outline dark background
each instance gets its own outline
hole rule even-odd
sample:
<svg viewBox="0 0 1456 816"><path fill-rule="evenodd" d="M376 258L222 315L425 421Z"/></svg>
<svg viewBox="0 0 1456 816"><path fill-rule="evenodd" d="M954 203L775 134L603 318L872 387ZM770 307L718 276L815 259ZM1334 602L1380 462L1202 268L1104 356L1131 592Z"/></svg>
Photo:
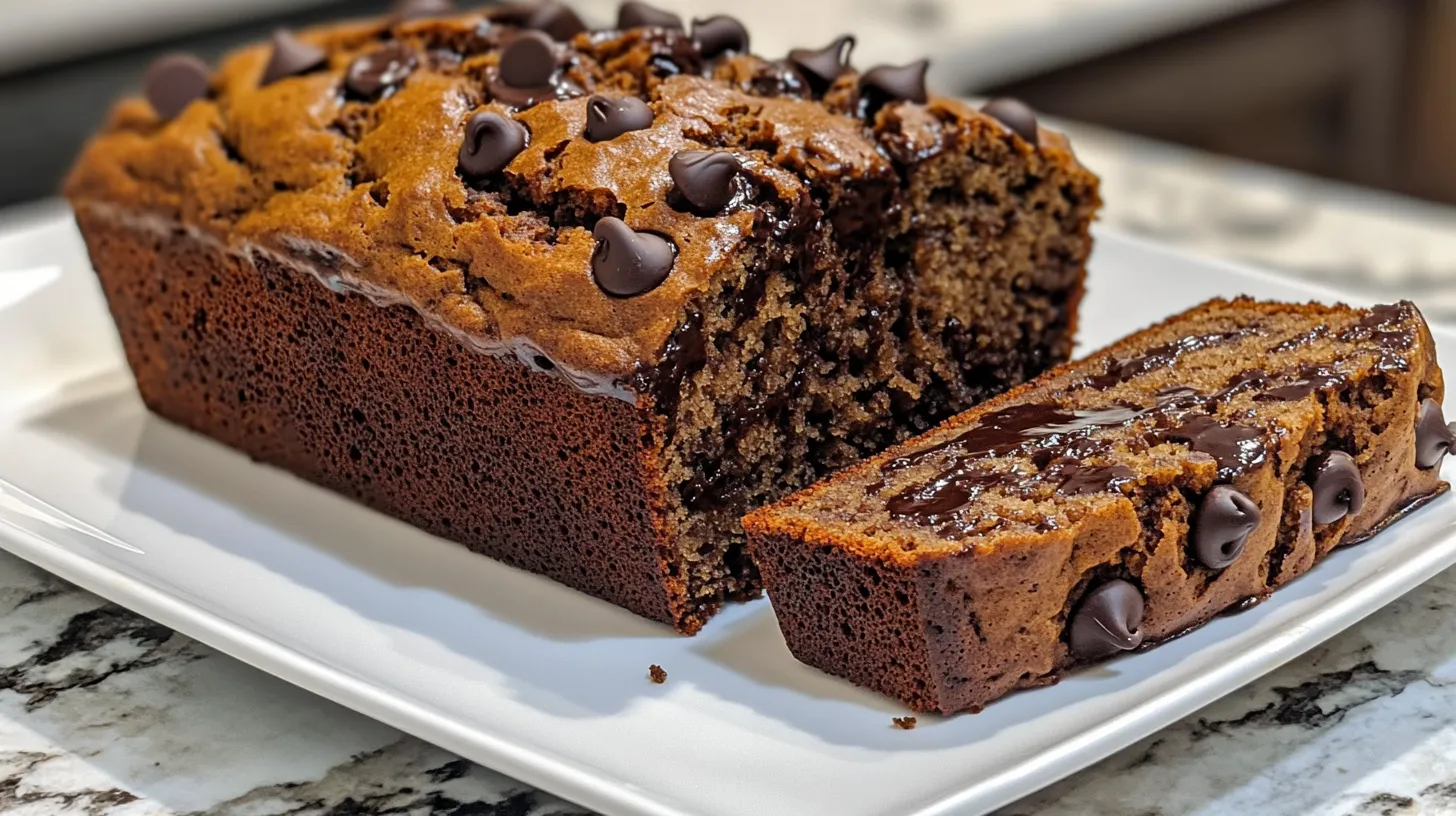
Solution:
<svg viewBox="0 0 1456 816"><path fill-rule="evenodd" d="M1330 177L1456 204L1456 0L1296 0L1001 88L1057 115Z"/></svg>
<svg viewBox="0 0 1456 816"><path fill-rule="evenodd" d="M969 93L1016 95L1053 114L1317 174L1456 203L1456 0L1291 0L1269 8L997 88L939 89ZM0 206L53 195L82 141L102 122L113 99L135 87L148 62L159 53L184 48L212 60L235 45L264 37L277 25L300 26L344 15L381 13L387 0L341 0L314 10L116 51L0 75ZM1003 2L999 0L943 0L947 2Z"/></svg>
<svg viewBox="0 0 1456 816"><path fill-rule="evenodd" d="M137 47L78 58L68 54L65 61L0 76L0 179L0 207L57 194L65 174L86 138L103 123L115 98L136 90L147 65L159 54L180 49L196 53L212 63L231 48L267 37L276 26L300 27L348 15L382 14L389 4L388 0L346 0L306 11L274 17L176 39L164 40ZM16 0L20 2L45 2L41 0Z"/></svg>

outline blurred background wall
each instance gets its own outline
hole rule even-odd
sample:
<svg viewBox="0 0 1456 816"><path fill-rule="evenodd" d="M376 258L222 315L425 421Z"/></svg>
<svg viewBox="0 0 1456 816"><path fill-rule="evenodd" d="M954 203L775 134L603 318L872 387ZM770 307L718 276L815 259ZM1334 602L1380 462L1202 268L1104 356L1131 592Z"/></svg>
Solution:
<svg viewBox="0 0 1456 816"><path fill-rule="evenodd" d="M1456 0L1015 0L657 0L689 17L717 10L743 17L755 37L755 49L773 57L794 44L818 45L844 29L862 34L856 62L907 61L929 51L937 63L931 79L942 92L1016 95L1049 113L1330 177L1456 204ZM0 0L0 172L0 206L52 195L81 142L103 119L111 99L134 88L147 63L158 53L183 47L212 59L233 45L265 36L276 25L303 26L330 18L382 12L387 0ZM606 24L614 18L615 0L581 0L576 4L591 23Z"/></svg>
<svg viewBox="0 0 1456 816"><path fill-rule="evenodd" d="M1326 176L1456 203L1456 0L1294 0L1067 67L998 86L993 92L1017 95L1058 115Z"/></svg>

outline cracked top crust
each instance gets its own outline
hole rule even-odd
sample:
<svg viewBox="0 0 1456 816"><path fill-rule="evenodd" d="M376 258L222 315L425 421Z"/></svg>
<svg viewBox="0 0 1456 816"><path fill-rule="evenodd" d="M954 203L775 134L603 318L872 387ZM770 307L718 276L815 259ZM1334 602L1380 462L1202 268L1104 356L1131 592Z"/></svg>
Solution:
<svg viewBox="0 0 1456 816"><path fill-rule="evenodd" d="M65 190L72 203L159 225L177 222L240 251L262 250L290 260L329 281L413 307L483 349L513 354L564 374L580 387L634 399L644 373L657 366L687 304L758 237L770 237L794 219L859 214L887 226L910 217L893 203L909 166L993 132L1013 152L1053 166L1076 164L1062 136L1043 130L1036 147L964 103L932 96L927 103L890 102L866 119L854 71L838 76L819 99L789 65L740 54L705 61L683 31L653 28L583 33L557 46L561 98L517 109L492 95L502 48L519 30L481 12L440 19L352 23L301 32L297 40L324 49L321 66L263 85L273 47L257 45L228 56L210 79L210 92L166 122L142 99L123 100L80 158ZM634 229L667 236L676 247L675 265L660 286L635 297L612 297L592 277L593 224L614 215ZM742 163L740 192L721 214L699 215L675 193L668 165L674 153L697 149L730 150ZM466 122L486 110L512 117L529 128L529 145L495 177L465 180L457 168ZM653 125L595 143L583 137L589 95L640 96L653 110ZM357 59L402 45L417 63L402 82L369 99L352 90L346 78Z"/></svg>

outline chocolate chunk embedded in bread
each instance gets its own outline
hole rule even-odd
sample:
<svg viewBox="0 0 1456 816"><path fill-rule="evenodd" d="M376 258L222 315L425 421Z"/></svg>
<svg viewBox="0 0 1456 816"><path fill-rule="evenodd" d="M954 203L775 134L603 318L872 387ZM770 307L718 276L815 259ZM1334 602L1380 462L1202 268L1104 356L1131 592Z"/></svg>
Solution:
<svg viewBox="0 0 1456 816"><path fill-rule="evenodd" d="M964 413L932 431L746 518L745 526L789 647L800 660L897 698L919 711L972 711L1014 689L1047 684L1072 667L1165 640L1277 589L1338 546L1357 542L1446 488L1436 468L1454 439L1439 410L1444 386L1431 335L1418 311L1409 303L1364 310L1240 301L1212 301Z"/></svg>
<svg viewBox="0 0 1456 816"><path fill-rule="evenodd" d="M436 533L692 632L726 599L755 596L760 586L737 521L743 513L1064 361L1071 346L1098 186L1055 133L1032 145L966 104L920 94L911 77L864 87L847 67L809 81L794 65L748 56L743 29L726 17L679 26L636 5L623 16L627 30L579 33L580 21L557 4L433 17L449 4L403 3L391 19L294 33L228 57L209 80L193 62L168 62L151 83L153 102L126 100L78 162L67 188L146 403L162 415Z"/></svg>

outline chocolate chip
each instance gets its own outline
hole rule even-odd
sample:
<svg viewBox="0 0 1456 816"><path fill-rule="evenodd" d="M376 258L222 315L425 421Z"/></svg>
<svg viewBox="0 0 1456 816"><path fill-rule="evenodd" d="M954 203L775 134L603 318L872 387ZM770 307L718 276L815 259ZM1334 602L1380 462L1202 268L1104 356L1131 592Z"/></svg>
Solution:
<svg viewBox="0 0 1456 816"><path fill-rule="evenodd" d="M1197 509L1190 534L1194 552L1199 561L1211 569L1223 569L1232 564L1242 553L1249 536L1258 526L1261 520L1261 511L1248 496L1230 485L1218 485L1208 492Z"/></svg>
<svg viewBox="0 0 1456 816"><path fill-rule="evenodd" d="M636 0L628 0L619 9L617 28L621 30L642 27L653 27L667 29L683 30L683 22L680 16L672 12L660 9Z"/></svg>
<svg viewBox="0 0 1456 816"><path fill-rule="evenodd" d="M608 141L628 132L641 130L651 127L654 117L652 109L638 97L613 98L601 95L594 95L588 100L586 123L583 136L590 142Z"/></svg>
<svg viewBox="0 0 1456 816"><path fill-rule="evenodd" d="M588 29L578 15L569 7L559 2L552 0L537 7L524 21L524 28L545 32L558 41L568 41Z"/></svg>
<svg viewBox="0 0 1456 816"><path fill-rule="evenodd" d="M708 18L693 20L691 37L704 59L710 59L728 52L747 53L749 49L749 36L745 27L736 19L726 15L716 15Z"/></svg>
<svg viewBox="0 0 1456 816"><path fill-rule="evenodd" d="M777 60L759 65L749 80L748 88L753 95L771 97L788 97L804 99L812 98L814 93L806 77L786 61Z"/></svg>
<svg viewBox="0 0 1456 816"><path fill-rule="evenodd" d="M288 30L279 28L274 32L270 59L262 76L260 84L266 86L285 78L303 74L323 66L328 61L328 55L323 49L300 40Z"/></svg>
<svg viewBox="0 0 1456 816"><path fill-rule="evenodd" d="M981 112L993 117L1013 132L1034 146L1039 145L1039 135L1036 115L1032 108L1017 99L1003 97L990 100L981 108Z"/></svg>
<svg viewBox="0 0 1456 816"><path fill-rule="evenodd" d="M534 88L548 85L557 67L556 44L545 34L535 31L526 31L513 38L502 51L498 70L501 81L509 86L517 88Z"/></svg>
<svg viewBox="0 0 1456 816"><path fill-rule="evenodd" d="M852 70L849 65L850 55L855 45L855 38L850 35L842 35L827 46L821 49L794 49L789 52L788 61L802 73L817 93L823 93L839 76Z"/></svg>
<svg viewBox="0 0 1456 816"><path fill-rule="evenodd" d="M558 73L557 45L547 34L536 31L525 31L519 33L507 43L502 52L499 65L487 74L487 85L492 97L518 108L525 108L547 100L572 98L582 95L583 90Z"/></svg>
<svg viewBox="0 0 1456 816"><path fill-rule="evenodd" d="M1090 591L1073 614L1069 635L1069 644L1072 654L1079 659L1090 660L1133 649L1141 644L1144 636L1141 630L1145 608L1143 596L1136 586L1125 580L1115 578Z"/></svg>
<svg viewBox="0 0 1456 816"><path fill-rule="evenodd" d="M209 74L207 66L196 57L185 54L171 54L160 58L151 64L144 78L144 96L162 119L169 120L176 118L191 102L207 96L209 87Z"/></svg>
<svg viewBox="0 0 1456 816"><path fill-rule="evenodd" d="M893 101L907 101L919 104L925 103L928 99L925 78L929 63L927 59L900 66L882 65L873 68L861 76L859 83L862 95L873 98L876 109L886 103Z"/></svg>
<svg viewBox="0 0 1456 816"><path fill-rule="evenodd" d="M607 217L599 220L593 232L597 244L591 260L593 275L599 287L611 296L630 297L643 294L657 287L670 274L675 258L675 251L671 242L656 234L634 231L619 218Z"/></svg>
<svg viewBox="0 0 1456 816"><path fill-rule="evenodd" d="M1324 456L1316 467L1313 485L1313 519L1316 524L1332 524L1350 514L1358 513L1363 505L1365 491L1359 469L1352 456L1342 451L1332 451Z"/></svg>
<svg viewBox="0 0 1456 816"><path fill-rule="evenodd" d="M465 178L478 178L495 174L504 169L527 145L529 133L523 124L498 113L485 112L474 115L466 126L465 134L459 154L459 169Z"/></svg>
<svg viewBox="0 0 1456 816"><path fill-rule="evenodd" d="M410 75L418 64L415 52L403 43L395 42L359 57L350 65L346 73L345 84L349 91L360 98L371 100L390 94Z"/></svg>
<svg viewBox="0 0 1456 816"><path fill-rule="evenodd" d="M396 0L391 7L391 16L398 20L406 20L427 17L432 17L448 15L454 13L455 7L453 0Z"/></svg>
<svg viewBox="0 0 1456 816"><path fill-rule="evenodd" d="M1449 425L1445 422L1441 405L1433 399L1428 398L1421 403L1416 426L1416 464L1419 469L1426 470L1436 467L1449 452L1456 439L1456 422Z"/></svg>
<svg viewBox="0 0 1456 816"><path fill-rule="evenodd" d="M740 160L731 153L705 150L684 150L675 154L669 162L669 171L678 191L692 206L705 213L720 213L732 199L734 192L734 179L742 168Z"/></svg>

